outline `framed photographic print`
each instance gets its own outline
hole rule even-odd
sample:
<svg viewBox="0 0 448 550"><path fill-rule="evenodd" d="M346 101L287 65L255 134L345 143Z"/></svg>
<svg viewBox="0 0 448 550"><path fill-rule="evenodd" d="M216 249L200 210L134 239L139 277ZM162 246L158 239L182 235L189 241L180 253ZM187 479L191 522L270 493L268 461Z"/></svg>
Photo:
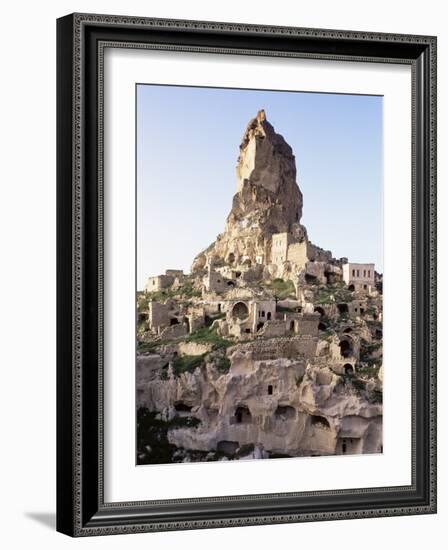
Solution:
<svg viewBox="0 0 448 550"><path fill-rule="evenodd" d="M436 291L436 37L81 14L58 19L58 496L57 529L78 536L432 513L436 512Z"/></svg>

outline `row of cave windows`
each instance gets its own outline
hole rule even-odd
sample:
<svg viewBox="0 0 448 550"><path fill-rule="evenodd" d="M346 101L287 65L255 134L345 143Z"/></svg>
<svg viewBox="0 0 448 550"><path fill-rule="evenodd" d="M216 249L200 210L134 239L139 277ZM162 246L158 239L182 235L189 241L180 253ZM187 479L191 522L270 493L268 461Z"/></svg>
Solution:
<svg viewBox="0 0 448 550"><path fill-rule="evenodd" d="M242 406L236 408L234 418L236 424L247 424L252 423L252 416L249 408ZM296 415L296 411L294 407L290 406L278 406L275 412L275 417L282 417L285 419L293 419ZM311 415L311 425L318 427L330 428L330 425L328 421L325 417L315 415Z"/></svg>
<svg viewBox="0 0 448 550"><path fill-rule="evenodd" d="M242 406L237 407L233 418L236 424L247 424L252 423L252 415L248 407ZM275 412L275 416L280 416L286 419L291 419L295 417L296 413L295 408L290 406L278 406ZM311 418L311 425L329 428L330 426L328 420L322 416L313 415ZM178 412L183 412L190 413L193 408L183 403L175 403L175 410ZM272 394L273 387L269 384L268 389L269 394Z"/></svg>
<svg viewBox="0 0 448 550"><path fill-rule="evenodd" d="M234 418L236 424L252 423L252 415L248 407L244 406L238 406L235 411L233 419ZM275 416L281 416L287 419L291 419L295 417L296 411L294 407L288 405L284 406L279 405L275 412ZM311 415L311 425L316 426L322 426L326 428L330 427L328 420L324 417L316 415ZM191 413L192 407L181 402L175 403L175 412L186 413ZM268 393L272 396L273 385L268 385Z"/></svg>

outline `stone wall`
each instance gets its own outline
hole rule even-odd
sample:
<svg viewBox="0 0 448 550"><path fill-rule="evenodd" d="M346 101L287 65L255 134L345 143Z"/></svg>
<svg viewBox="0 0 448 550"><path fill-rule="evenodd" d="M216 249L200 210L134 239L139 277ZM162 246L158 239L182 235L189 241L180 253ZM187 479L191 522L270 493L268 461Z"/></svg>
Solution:
<svg viewBox="0 0 448 550"><path fill-rule="evenodd" d="M169 311L167 305L157 302L150 302L148 305L148 318L149 330L159 333L161 328L169 325Z"/></svg>
<svg viewBox="0 0 448 550"><path fill-rule="evenodd" d="M367 263L363 264L359 263L348 263L343 265L343 279L347 286L353 286L355 291L371 291L375 286L375 264L371 263Z"/></svg>
<svg viewBox="0 0 448 550"><path fill-rule="evenodd" d="M164 329L161 333L161 337L164 338L170 339L171 338L178 338L186 335L188 332L187 328L185 324L177 324L175 325L169 326Z"/></svg>
<svg viewBox="0 0 448 550"><path fill-rule="evenodd" d="M238 350L243 353L251 354L252 360L272 360L280 358L288 358L296 359L299 357L315 357L318 338L310 336L297 336L295 337L284 337L268 339L261 339L251 342L243 343L238 345Z"/></svg>
<svg viewBox="0 0 448 550"><path fill-rule="evenodd" d="M298 320L296 324L296 332L300 335L318 336L318 327L320 319L320 315L318 314L303 314Z"/></svg>
<svg viewBox="0 0 448 550"><path fill-rule="evenodd" d="M174 280L174 276L162 275L157 275L159 276L149 277L145 286L145 292L153 292L161 290L169 287L173 284Z"/></svg>
<svg viewBox="0 0 448 550"><path fill-rule="evenodd" d="M293 243L288 246L287 255L287 260L293 264L299 270L304 268L306 263L308 260L308 243L304 240L303 242Z"/></svg>
<svg viewBox="0 0 448 550"><path fill-rule="evenodd" d="M277 265L281 265L287 260L288 254L288 247L292 237L291 233L285 233L272 234L271 257L271 262Z"/></svg>

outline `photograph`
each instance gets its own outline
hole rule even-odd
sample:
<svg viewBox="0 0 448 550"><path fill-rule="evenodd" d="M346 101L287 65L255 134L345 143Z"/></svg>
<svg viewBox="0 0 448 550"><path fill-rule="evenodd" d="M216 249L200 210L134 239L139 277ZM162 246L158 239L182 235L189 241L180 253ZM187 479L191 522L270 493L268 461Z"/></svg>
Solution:
<svg viewBox="0 0 448 550"><path fill-rule="evenodd" d="M221 88L137 83L135 87L136 237L136 394L136 465L333 456L345 461L344 456L383 453L383 381L383 315L383 96L377 95L318 93L312 91Z"/></svg>

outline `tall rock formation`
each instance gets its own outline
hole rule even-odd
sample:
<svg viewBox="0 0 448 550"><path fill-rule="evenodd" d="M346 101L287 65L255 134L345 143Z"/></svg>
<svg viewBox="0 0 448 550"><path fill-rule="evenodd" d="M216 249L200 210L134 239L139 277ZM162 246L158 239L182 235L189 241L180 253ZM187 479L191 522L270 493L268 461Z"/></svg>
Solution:
<svg viewBox="0 0 448 550"><path fill-rule="evenodd" d="M224 232L218 236L217 240L195 258L192 268L193 272L204 268L207 263L214 262L236 265L243 264L247 265L266 264L270 256L271 238L273 234L288 232L300 240L305 236L305 229L299 224L302 213L303 198L296 181L296 170L295 159L292 149L281 135L276 133L273 127L267 120L263 109L248 124L240 146L240 154L236 168L237 180L237 191L233 198L232 208L227 218Z"/></svg>

